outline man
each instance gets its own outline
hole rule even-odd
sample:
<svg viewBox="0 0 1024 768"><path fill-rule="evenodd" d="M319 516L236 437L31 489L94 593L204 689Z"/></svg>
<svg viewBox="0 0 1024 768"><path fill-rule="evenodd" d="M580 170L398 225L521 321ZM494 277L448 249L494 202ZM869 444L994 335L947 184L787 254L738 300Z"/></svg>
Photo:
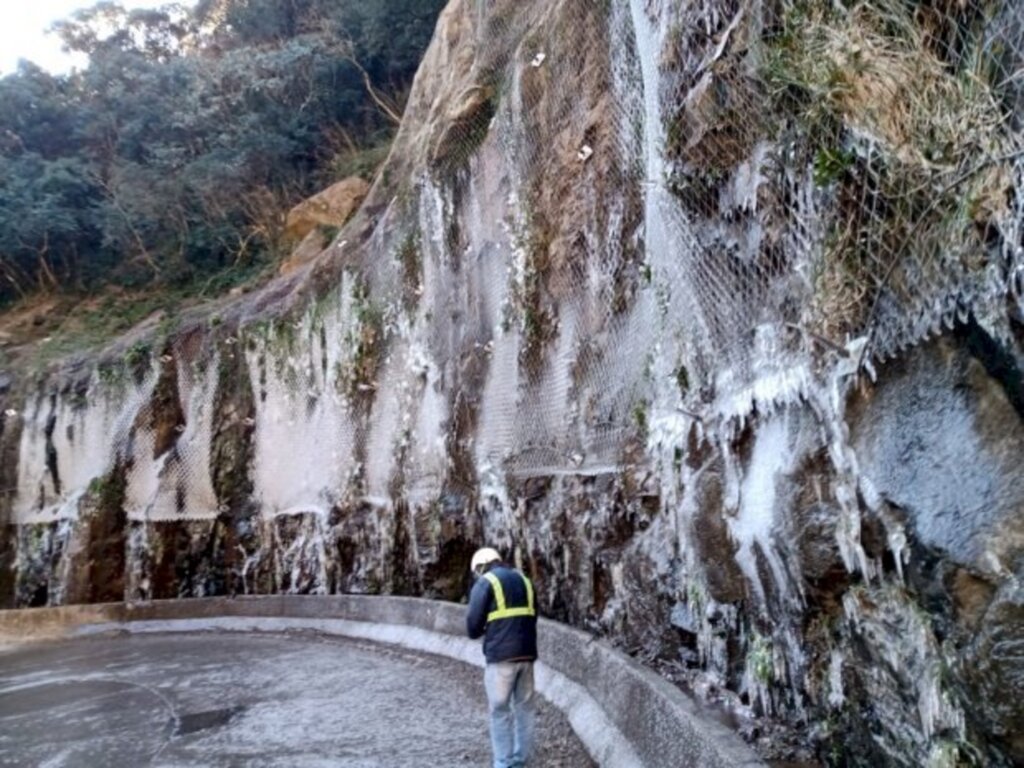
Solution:
<svg viewBox="0 0 1024 768"><path fill-rule="evenodd" d="M484 636L483 649L487 664L484 677L490 716L490 730L495 768L520 768L526 765L532 749L535 711L533 663L537 657L536 624L533 587L527 576L502 561L498 552L491 548L482 548L473 555L471 569L476 580L471 590L467 619L467 633L472 640Z"/></svg>

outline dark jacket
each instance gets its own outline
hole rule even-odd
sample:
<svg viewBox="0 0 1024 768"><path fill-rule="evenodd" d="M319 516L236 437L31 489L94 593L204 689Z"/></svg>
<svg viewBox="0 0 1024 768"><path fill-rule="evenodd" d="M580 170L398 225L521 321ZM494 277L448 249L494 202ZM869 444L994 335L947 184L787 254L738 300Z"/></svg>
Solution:
<svg viewBox="0 0 1024 768"><path fill-rule="evenodd" d="M491 584L487 578L481 577L474 584L470 595L467 619L467 633L472 640L484 636L483 649L487 664L511 660L533 660L537 659L536 616L518 616L487 621L488 614L498 609ZM492 573L500 580L507 608L525 607L528 602L527 590L522 574L507 564L501 563L489 567L486 573Z"/></svg>

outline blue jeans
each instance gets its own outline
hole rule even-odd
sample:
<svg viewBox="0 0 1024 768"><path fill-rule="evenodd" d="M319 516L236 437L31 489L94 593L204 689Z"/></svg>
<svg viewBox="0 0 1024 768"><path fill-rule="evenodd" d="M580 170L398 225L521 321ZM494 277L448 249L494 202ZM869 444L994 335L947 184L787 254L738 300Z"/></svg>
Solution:
<svg viewBox="0 0 1024 768"><path fill-rule="evenodd" d="M484 677L490 715L490 730L494 760L492 768L521 768L527 764L533 748L535 709L533 662L504 662L486 665Z"/></svg>

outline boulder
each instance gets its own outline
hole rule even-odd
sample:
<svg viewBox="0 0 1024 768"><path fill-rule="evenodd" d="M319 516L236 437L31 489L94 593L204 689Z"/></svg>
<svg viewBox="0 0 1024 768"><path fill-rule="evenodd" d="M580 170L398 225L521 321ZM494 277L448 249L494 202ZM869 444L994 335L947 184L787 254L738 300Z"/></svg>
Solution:
<svg viewBox="0 0 1024 768"><path fill-rule="evenodd" d="M314 260L329 243L326 235L321 229L315 228L306 235L279 268L279 274L286 275L295 271Z"/></svg>
<svg viewBox="0 0 1024 768"><path fill-rule="evenodd" d="M1004 387L963 347L945 339L919 348L881 370L878 385L871 397L853 406L850 415L851 436L862 471L881 498L904 513L914 538L927 547L938 551L955 564L998 580L1012 568L1024 545L1024 486L1020 481L1020 458L1024 453L1024 425Z"/></svg>
<svg viewBox="0 0 1024 768"><path fill-rule="evenodd" d="M905 517L911 554L904 566L908 585L928 612L928 621L947 642L945 653L956 653L944 686L965 691L967 727L999 747L1015 765L1024 759L1024 742L1019 727L1024 711L1024 593L1019 586L1024 575L1024 488L1020 481L1020 458L1024 453L1024 424L1018 411L1015 383L1006 365L999 380L986 371L985 362L997 371L991 360L975 358L970 346L945 338L919 347L880 370L876 390L850 408L851 437L862 469L881 499ZM867 698L877 703L881 695L874 689ZM890 627L889 634L898 638L900 631Z"/></svg>
<svg viewBox="0 0 1024 768"><path fill-rule="evenodd" d="M352 216L368 193L370 185L361 178L353 176L340 181L294 207L288 214L286 222L286 235L296 242L302 241L312 232L319 228L339 228Z"/></svg>

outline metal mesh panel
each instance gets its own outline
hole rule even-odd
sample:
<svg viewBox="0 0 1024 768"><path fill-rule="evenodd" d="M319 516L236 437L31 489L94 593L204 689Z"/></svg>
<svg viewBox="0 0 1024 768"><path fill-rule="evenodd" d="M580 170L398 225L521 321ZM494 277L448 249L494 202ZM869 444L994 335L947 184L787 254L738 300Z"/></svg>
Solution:
<svg viewBox="0 0 1024 768"><path fill-rule="evenodd" d="M1024 8L1016 3L867 0L862 3L629 0L547 3L480 0L433 62L432 83L414 94L406 124L367 208L332 247L341 254L345 274L304 314L249 328L222 355L243 355L254 399L254 496L265 514L312 512L323 515L346 499L432 498L442 484L474 483L493 470L527 474L600 470L629 458L664 414L737 415L756 404L795 398L858 337L871 355L885 357L971 313L997 334L1006 320L1006 301L1020 301L1024 196ZM128 495L134 519L216 516L208 444L218 429L213 400L224 361L210 360L206 369L177 372L181 439L172 455L158 457L142 404L122 398L107 414L134 429L101 464L131 453ZM23 439L35 473L42 474L47 408L42 408ZM28 478L18 499L19 518L31 519L40 478ZM165 361L155 361L148 384L128 389L147 398Z"/></svg>
<svg viewBox="0 0 1024 768"><path fill-rule="evenodd" d="M878 0L848 5L784 0L755 10L742 2L620 1L531 6L507 2L477 4L472 87L488 91L475 109L453 119L417 181L407 212L384 224L380 249L397 253L413 239L445 288L424 287L433 307L422 340L436 361L459 357L453 324L437 317L454 303L485 306L462 333L487 344L490 372L482 399L478 458L516 472L533 473L615 462L631 438L644 435L652 403L693 413L741 413L756 403L799 397L813 372L819 373L856 338L866 341L867 354L884 358L972 312L1000 333L1006 294L1021 266L1021 9L1010 3L947 4ZM400 256L370 267L385 302L409 305ZM480 216L490 173L506 203ZM486 327L496 305L501 307L500 328Z"/></svg>

